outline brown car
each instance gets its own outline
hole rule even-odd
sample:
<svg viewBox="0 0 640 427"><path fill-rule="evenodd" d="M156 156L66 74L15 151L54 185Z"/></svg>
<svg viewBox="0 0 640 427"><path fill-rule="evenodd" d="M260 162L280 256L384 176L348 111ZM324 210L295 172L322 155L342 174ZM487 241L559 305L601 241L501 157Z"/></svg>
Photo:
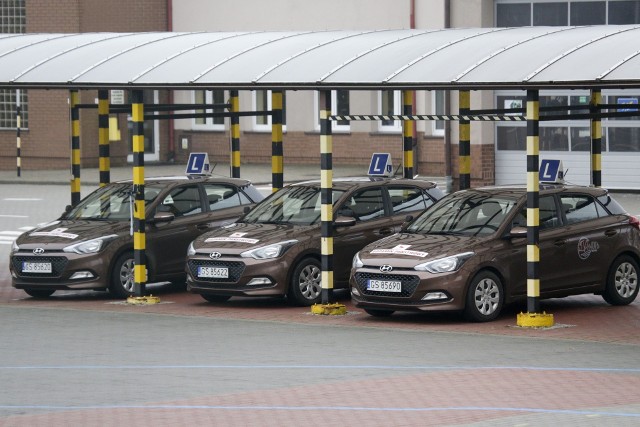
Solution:
<svg viewBox="0 0 640 427"><path fill-rule="evenodd" d="M131 235L132 181L125 181L109 184L91 193L74 208L69 208L59 219L22 234L14 243L10 257L10 268L13 286L35 297L48 297L57 290L77 290L81 289L110 290L116 297L126 297L133 292L133 239ZM145 185L146 219L146 248L148 282L169 281L184 283L184 258L190 241L206 231L234 221L244 213L244 209L264 198L249 181L240 178L181 177L147 178Z"/></svg>
<svg viewBox="0 0 640 427"><path fill-rule="evenodd" d="M319 182L306 182L285 187L264 200L236 223L204 234L196 239L189 249L186 266L188 291L200 294L209 302L224 301L233 296L287 296L296 305L309 305L319 302L321 291L320 277L321 233L320 227L321 205ZM352 257L357 251L370 242L398 232L408 212L421 212L443 195L433 182L405 179L359 178L333 180L334 230L334 249L333 264L335 288L347 288Z"/></svg>
<svg viewBox="0 0 640 427"><path fill-rule="evenodd" d="M350 280L352 301L372 316L387 316L396 311L462 311L470 321L488 321L496 318L504 305L527 297L526 189L522 188L493 187L461 191L447 196L406 226L401 232L370 244L355 256ZM640 253L639 220L629 214L603 189L542 184L539 198L540 298L549 298L588 293L601 294L610 305L630 304L637 297Z"/></svg>

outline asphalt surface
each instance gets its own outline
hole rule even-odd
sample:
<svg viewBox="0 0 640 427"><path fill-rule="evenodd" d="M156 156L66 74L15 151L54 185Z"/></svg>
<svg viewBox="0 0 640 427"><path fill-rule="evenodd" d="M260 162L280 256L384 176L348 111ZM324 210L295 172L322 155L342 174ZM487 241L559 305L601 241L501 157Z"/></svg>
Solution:
<svg viewBox="0 0 640 427"><path fill-rule="evenodd" d="M36 300L10 286L7 245L0 248L0 426L164 426L187 425L239 426L309 426L342 425L393 426L610 426L640 426L640 300L626 307L611 307L595 294L540 302L542 310L555 316L555 327L538 329L516 327L516 316L525 307L509 306L495 322L480 324L466 323L456 314L399 314L383 319L374 318L352 306L346 293L336 292L337 301L347 306L346 316L313 316L308 308L292 307L283 299L233 299L214 305L197 296L163 285L149 285L150 292L160 297L159 305L131 305L99 292L56 292L49 300ZM267 188L270 181L270 165L244 169L242 175ZM31 184L59 182L69 184L64 171L38 171ZM640 214L639 194L626 193L615 196L631 213ZM318 178L314 168L302 167L296 175L285 164L285 181ZM168 167L145 167L147 176L183 173L185 168L175 165ZM97 170L83 170L83 185L96 185ZM130 168L114 170L111 179L129 178ZM347 167L333 176L356 173ZM31 176L31 171L23 171L23 180ZM0 188L16 188L6 182Z"/></svg>

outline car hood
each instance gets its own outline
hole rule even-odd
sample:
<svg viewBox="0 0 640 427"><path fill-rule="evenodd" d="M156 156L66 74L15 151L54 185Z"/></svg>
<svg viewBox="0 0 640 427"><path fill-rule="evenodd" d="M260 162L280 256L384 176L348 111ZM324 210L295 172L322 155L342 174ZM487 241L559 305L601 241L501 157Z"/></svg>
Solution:
<svg viewBox="0 0 640 427"><path fill-rule="evenodd" d="M62 248L72 244L93 239L98 237L116 234L121 235L128 234L130 226L128 221L101 221L79 220L58 220L43 224L19 236L16 242L20 247L28 248L45 245L49 250Z"/></svg>
<svg viewBox="0 0 640 427"><path fill-rule="evenodd" d="M214 230L206 233L198 237L193 243L194 250L208 253L212 251L217 251L227 254L237 254L252 249L289 240L296 240L301 241L309 239L312 235L316 234L319 240L319 226L296 226L289 224L266 224L244 223L234 223Z"/></svg>
<svg viewBox="0 0 640 427"><path fill-rule="evenodd" d="M480 244L487 239L469 236L451 235L426 235L420 234L398 233L367 245L360 252L360 258L365 265L376 266L386 264L402 267L411 267L428 261L462 253L473 251Z"/></svg>

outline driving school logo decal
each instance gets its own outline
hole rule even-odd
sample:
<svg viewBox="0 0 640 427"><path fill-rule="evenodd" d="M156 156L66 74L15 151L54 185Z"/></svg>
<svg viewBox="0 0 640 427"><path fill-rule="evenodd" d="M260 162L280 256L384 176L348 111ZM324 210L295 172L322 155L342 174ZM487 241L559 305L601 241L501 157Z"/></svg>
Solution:
<svg viewBox="0 0 640 427"><path fill-rule="evenodd" d="M585 260L593 253L597 252L599 248L598 242L593 242L586 238L581 238L578 243L577 247L578 255L580 259Z"/></svg>

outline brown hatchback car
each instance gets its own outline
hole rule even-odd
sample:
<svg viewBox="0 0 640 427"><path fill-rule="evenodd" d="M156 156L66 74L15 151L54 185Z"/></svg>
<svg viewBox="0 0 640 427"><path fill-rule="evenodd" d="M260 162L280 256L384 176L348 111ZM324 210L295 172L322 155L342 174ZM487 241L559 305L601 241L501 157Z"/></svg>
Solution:
<svg viewBox="0 0 640 427"><path fill-rule="evenodd" d="M321 291L320 276L321 232L320 227L321 203L319 182L307 182L288 186L274 193L259 204L236 223L204 234L196 239L189 248L186 266L188 290L202 295L204 299L213 302L226 300L233 296L287 296L296 305L309 305L319 302ZM333 264L335 288L347 288L351 263L354 254L368 243L399 231L408 212L422 212L444 194L434 183L420 180L377 178L337 179L333 181L334 249Z"/></svg>
<svg viewBox="0 0 640 427"><path fill-rule="evenodd" d="M496 319L504 305L527 297L527 225L526 192L525 188L493 187L460 191L447 196L403 228L401 232L370 244L354 256L350 281L352 301L372 316L387 316L396 311L463 311L467 319L474 321L487 321ZM539 199L540 298L550 298L589 293L600 294L611 305L627 305L637 297L640 253L639 220L627 214L605 189L541 184Z"/></svg>
<svg viewBox="0 0 640 427"><path fill-rule="evenodd" d="M110 290L116 297L126 297L133 292L133 239L131 235L132 184L130 180L106 185L91 193L74 208L69 208L59 219L22 234L14 243L10 257L10 268L13 286L35 297L46 298L58 290L77 290L81 289ZM249 181L229 178L185 177L146 178L145 185L146 219L146 249L148 278L149 282L172 281L184 283L184 258L188 245L200 234L224 224L232 223L244 213L245 207L250 206L264 198Z"/></svg>

